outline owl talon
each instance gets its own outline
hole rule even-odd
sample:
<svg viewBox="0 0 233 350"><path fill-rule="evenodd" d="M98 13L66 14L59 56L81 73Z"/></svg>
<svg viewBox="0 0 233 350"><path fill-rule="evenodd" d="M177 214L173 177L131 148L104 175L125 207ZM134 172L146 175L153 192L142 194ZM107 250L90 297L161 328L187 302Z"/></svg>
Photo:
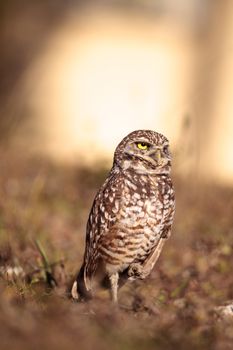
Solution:
<svg viewBox="0 0 233 350"><path fill-rule="evenodd" d="M133 264L129 267L128 272L128 276L131 277L140 277L142 273L143 270L141 265L138 263L134 263L136 264Z"/></svg>
<svg viewBox="0 0 233 350"><path fill-rule="evenodd" d="M73 284L71 291L71 295L73 299L77 301L80 300L80 297L77 290L77 282L76 280Z"/></svg>

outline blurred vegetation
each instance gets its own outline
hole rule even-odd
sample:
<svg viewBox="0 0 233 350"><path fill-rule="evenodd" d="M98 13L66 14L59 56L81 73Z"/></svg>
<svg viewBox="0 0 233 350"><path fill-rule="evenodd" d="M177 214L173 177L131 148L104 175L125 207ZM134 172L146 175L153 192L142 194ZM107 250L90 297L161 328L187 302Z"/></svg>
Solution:
<svg viewBox="0 0 233 350"><path fill-rule="evenodd" d="M50 349L55 347L59 349L91 348L104 349L171 349L175 347L181 349L230 349L233 341L233 332L232 321L223 319L214 311L216 307L233 298L233 281L232 277L233 251L233 190L212 185L204 186L200 184L181 180L174 176L176 186L177 202L176 220L172 237L166 245L157 265L152 274L146 281L140 281L124 286L120 292L120 308L116 311L110 303L108 294L104 292L97 295L96 299L88 303L75 303L69 299L69 290L73 277L81 263L84 246L85 225L93 197L106 175L106 169L93 169L56 165L44 159L17 154L11 151L5 151L0 154L1 169L0 190L0 327L1 348L33 349L37 348Z"/></svg>

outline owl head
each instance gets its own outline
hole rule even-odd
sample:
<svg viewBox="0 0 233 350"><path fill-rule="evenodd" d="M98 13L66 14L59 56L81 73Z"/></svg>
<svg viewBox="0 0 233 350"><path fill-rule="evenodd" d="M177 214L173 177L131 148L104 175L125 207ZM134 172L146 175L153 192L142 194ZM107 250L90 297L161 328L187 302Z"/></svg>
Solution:
<svg viewBox="0 0 233 350"><path fill-rule="evenodd" d="M169 143L167 138L163 135L154 131L148 130L138 130L131 133L124 138L117 147L115 151L114 158L114 165L118 166L124 170L132 170L138 173L145 174L164 174L170 172L171 162L171 155L169 149Z"/></svg>

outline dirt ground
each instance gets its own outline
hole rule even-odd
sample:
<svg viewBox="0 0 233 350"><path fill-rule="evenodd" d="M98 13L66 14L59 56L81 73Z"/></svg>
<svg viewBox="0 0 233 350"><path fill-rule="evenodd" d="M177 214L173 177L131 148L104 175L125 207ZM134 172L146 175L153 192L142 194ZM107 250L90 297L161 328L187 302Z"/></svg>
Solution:
<svg viewBox="0 0 233 350"><path fill-rule="evenodd" d="M223 318L215 308L233 299L233 189L181 179L174 175L177 203L176 217L172 237L167 243L153 272L147 280L126 284L119 292L120 304L118 309L114 308L110 302L108 293L104 291L98 294L95 300L88 303L75 303L70 298L69 291L73 278L81 263L84 248L85 226L89 210L96 192L106 175L107 170L102 167L92 170L78 166L67 166L57 165L39 157L30 157L10 151L0 150L1 173L0 178L0 349L58 349L110 349L232 349L233 339L233 319Z"/></svg>

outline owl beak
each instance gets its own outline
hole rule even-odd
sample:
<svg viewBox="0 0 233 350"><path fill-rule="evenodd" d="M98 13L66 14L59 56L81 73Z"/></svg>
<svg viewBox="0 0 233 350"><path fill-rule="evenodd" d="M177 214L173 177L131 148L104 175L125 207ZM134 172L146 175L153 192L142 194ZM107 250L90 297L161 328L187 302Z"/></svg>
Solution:
<svg viewBox="0 0 233 350"><path fill-rule="evenodd" d="M159 150L156 150L156 158L157 164L160 164L161 162L161 150L157 149Z"/></svg>
<svg viewBox="0 0 233 350"><path fill-rule="evenodd" d="M154 151L149 154L150 160L151 161L153 160L155 166L157 166L161 164L162 158L162 154L160 149L155 149L157 150L152 150Z"/></svg>

